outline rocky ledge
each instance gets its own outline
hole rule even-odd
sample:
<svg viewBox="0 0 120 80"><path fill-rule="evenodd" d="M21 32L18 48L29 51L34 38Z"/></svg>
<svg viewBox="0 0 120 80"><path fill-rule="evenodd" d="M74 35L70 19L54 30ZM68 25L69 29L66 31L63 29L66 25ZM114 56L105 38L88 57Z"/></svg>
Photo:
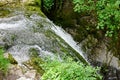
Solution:
<svg viewBox="0 0 120 80"><path fill-rule="evenodd" d="M10 63L9 66L7 73L5 74L1 72L0 73L1 77L0 75L0 80L40 80L40 78L41 74L32 66L34 65L28 65L32 63L30 61L26 62L28 64L24 64L20 65L22 64L17 64L17 61L13 58L11 54L7 53L5 53L5 57L9 59L7 60L10 60L11 65Z"/></svg>

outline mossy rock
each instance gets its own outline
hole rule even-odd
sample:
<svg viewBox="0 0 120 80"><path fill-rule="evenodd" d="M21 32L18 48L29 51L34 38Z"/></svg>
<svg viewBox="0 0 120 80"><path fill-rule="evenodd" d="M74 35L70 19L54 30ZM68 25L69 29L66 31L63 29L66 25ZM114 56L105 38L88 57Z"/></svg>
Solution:
<svg viewBox="0 0 120 80"><path fill-rule="evenodd" d="M4 57L8 59L11 64L18 64L18 63L13 57L10 53L6 53L5 52Z"/></svg>
<svg viewBox="0 0 120 80"><path fill-rule="evenodd" d="M46 17L42 11L41 11L40 7L36 6L27 6L29 5L25 6L25 11L28 15L28 16L35 13L43 17Z"/></svg>
<svg viewBox="0 0 120 80"><path fill-rule="evenodd" d="M34 13L41 15L42 17L46 17L42 11L41 10L41 0L27 0L23 3L25 11L28 15L28 16Z"/></svg>
<svg viewBox="0 0 120 80"><path fill-rule="evenodd" d="M24 63L23 64L29 68L31 68L31 67L37 71L39 73L41 74L39 75L43 75L44 71L41 66L44 62L40 57L35 57L37 58L33 57L30 59L30 60Z"/></svg>
<svg viewBox="0 0 120 80"><path fill-rule="evenodd" d="M41 0L27 0L23 3L26 5L39 6L40 8L41 4Z"/></svg>
<svg viewBox="0 0 120 80"><path fill-rule="evenodd" d="M18 63L13 57L10 53L8 57L8 58L11 64L18 64Z"/></svg>
<svg viewBox="0 0 120 80"><path fill-rule="evenodd" d="M18 1L14 1L9 3L5 2L4 4L4 2L0 2L0 6L1 4L0 9L0 17L6 17L9 13L10 15L10 12L13 16L14 14L11 13L13 13L15 12L13 11L24 11L26 15L27 13L28 16L33 14L37 14L43 17L46 17L42 11L41 10L41 0L26 0L22 2ZM4 5L5 4L7 5Z"/></svg>
<svg viewBox="0 0 120 80"><path fill-rule="evenodd" d="M5 17L9 15L10 14L10 10L2 8L0 8L0 17Z"/></svg>
<svg viewBox="0 0 120 80"><path fill-rule="evenodd" d="M39 55L39 50L38 50L34 48L30 48L29 50L30 54L29 52L30 56L31 57L38 57Z"/></svg>

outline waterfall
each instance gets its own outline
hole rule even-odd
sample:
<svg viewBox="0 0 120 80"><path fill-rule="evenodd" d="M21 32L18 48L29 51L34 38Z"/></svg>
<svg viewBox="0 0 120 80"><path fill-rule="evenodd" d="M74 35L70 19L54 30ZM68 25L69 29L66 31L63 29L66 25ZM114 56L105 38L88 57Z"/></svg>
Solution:
<svg viewBox="0 0 120 80"><path fill-rule="evenodd" d="M55 32L55 34L62 38L69 46L73 48L76 52L80 54L80 57L84 58L81 60L87 63L89 63L83 54L83 52L80 46L78 46L76 42L73 40L72 36L65 31L65 30L58 26L57 26L48 19L47 18L43 20L47 21L47 23L49 23L50 28ZM35 15L34 15L31 17L35 19L42 18ZM47 26L48 26L49 25L47 25Z"/></svg>
<svg viewBox="0 0 120 80"><path fill-rule="evenodd" d="M84 58L83 52L79 46L76 43L71 36L71 35L64 31L61 27L57 26L50 21L49 19L45 18L42 17L35 14L31 15L29 18L21 14L22 15L17 15L12 17L4 18L0 18L0 43L2 43L8 46L7 52L11 53L16 60L20 63L21 63L30 59L30 49L33 48L36 50L41 58L45 58L49 56L52 60L53 59L57 57L60 60L62 60L62 57L66 57L73 56L77 58L78 58L85 63L89 63L88 62L85 57Z"/></svg>
<svg viewBox="0 0 120 80"><path fill-rule="evenodd" d="M84 57L83 52L81 49L73 39L71 35L64 31L61 27L57 26L54 25L51 29L59 36L70 46L77 52L80 54L80 55L85 61L86 62L88 63L87 59Z"/></svg>

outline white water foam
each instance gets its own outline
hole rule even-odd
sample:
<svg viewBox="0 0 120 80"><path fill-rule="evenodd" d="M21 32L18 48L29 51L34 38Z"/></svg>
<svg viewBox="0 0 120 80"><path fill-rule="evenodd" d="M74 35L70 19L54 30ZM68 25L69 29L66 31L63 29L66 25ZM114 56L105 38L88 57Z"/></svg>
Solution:
<svg viewBox="0 0 120 80"><path fill-rule="evenodd" d="M60 27L54 25L54 27L53 25L51 29L59 36L67 43L68 43L69 47L70 46L83 57L84 60L85 58L86 62L88 62L85 57L84 58L83 51L81 49L73 39L71 35L66 32Z"/></svg>
<svg viewBox="0 0 120 80"><path fill-rule="evenodd" d="M55 57L53 53L43 50L37 45L31 45L33 46L27 45L18 45L14 46L7 51L12 54L15 59L16 61L17 59L18 64L21 64L26 61L30 59L30 51L28 51L32 48L39 50L38 51L38 56L40 56L42 58L47 58L48 57L52 59L52 60L56 58Z"/></svg>
<svg viewBox="0 0 120 80"><path fill-rule="evenodd" d="M28 22L28 21L23 15L20 15L16 16L8 18L0 18L0 29L6 30L7 29L12 29L17 28L17 29L21 28L26 27L26 26Z"/></svg>
<svg viewBox="0 0 120 80"><path fill-rule="evenodd" d="M79 53L84 60L88 63L89 63L83 54L83 51L82 50L73 39L71 35L66 32L65 33L65 29L64 31L61 27L54 25L54 23L53 23L47 18L37 17L38 16L34 15L30 18L36 19L34 20L38 19L39 20L41 18L43 21L44 19L44 22L48 23L44 25L47 26L49 26L55 33L56 34L60 37L70 46L77 52Z"/></svg>
<svg viewBox="0 0 120 80"><path fill-rule="evenodd" d="M22 24L23 27L23 24L24 26L23 21L18 21L15 23L1 23L0 25L0 29L12 29L10 28L14 29L12 28L17 28L21 27Z"/></svg>

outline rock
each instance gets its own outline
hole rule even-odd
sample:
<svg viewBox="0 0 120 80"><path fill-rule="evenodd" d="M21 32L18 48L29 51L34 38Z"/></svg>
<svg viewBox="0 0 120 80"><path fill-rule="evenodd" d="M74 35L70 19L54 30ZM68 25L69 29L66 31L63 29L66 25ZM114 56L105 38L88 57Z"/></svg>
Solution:
<svg viewBox="0 0 120 80"><path fill-rule="evenodd" d="M30 70L32 71L27 71L25 74L26 77L34 79L36 75L36 70Z"/></svg>
<svg viewBox="0 0 120 80"><path fill-rule="evenodd" d="M15 80L19 78L23 75L22 68L18 65L12 65L12 63L9 67L8 72L5 78L5 80Z"/></svg>
<svg viewBox="0 0 120 80"><path fill-rule="evenodd" d="M9 69L9 73L12 74L20 76L24 75L23 74L22 68L18 65L11 65L11 67Z"/></svg>
<svg viewBox="0 0 120 80"><path fill-rule="evenodd" d="M8 75L7 76L7 77L1 80L15 80L20 77L17 75L10 74Z"/></svg>
<svg viewBox="0 0 120 80"><path fill-rule="evenodd" d="M22 77L18 79L15 80L34 80L29 78L24 77Z"/></svg>
<svg viewBox="0 0 120 80"><path fill-rule="evenodd" d="M37 65L33 64L36 60L37 60L38 63L41 63L41 60L37 58L36 57L34 62L34 60L32 57L33 62L29 61L28 60L29 64L30 65L26 64L26 66L23 62L24 65L20 64L22 65L18 65L17 62L10 53L6 53L4 54L5 58L6 58L10 60L10 63L13 63L9 65L8 72L6 76L4 77L4 75L2 76L0 76L0 80L3 80L3 77L4 79L5 80L40 80L40 76L41 76L39 73L39 72L41 68ZM2 73L0 73L0 75L2 75ZM35 70L38 69L38 71Z"/></svg>
<svg viewBox="0 0 120 80"><path fill-rule="evenodd" d="M35 69L31 69L31 70L27 68L25 67L27 66L14 65L10 65L8 72L5 78L3 79L2 78L1 76L0 79L0 80L40 80L40 74L38 73L37 72Z"/></svg>
<svg viewBox="0 0 120 80"><path fill-rule="evenodd" d="M38 57L34 58L36 57L32 58L26 62L23 63L26 67L30 69L34 69L37 70L38 74L39 72L41 76L44 72L43 68L42 70L41 64L43 64L44 63L41 58Z"/></svg>
<svg viewBox="0 0 120 80"><path fill-rule="evenodd" d="M6 53L4 54L5 58L7 58L10 62L12 64L18 64L18 63L13 57L10 53Z"/></svg>

